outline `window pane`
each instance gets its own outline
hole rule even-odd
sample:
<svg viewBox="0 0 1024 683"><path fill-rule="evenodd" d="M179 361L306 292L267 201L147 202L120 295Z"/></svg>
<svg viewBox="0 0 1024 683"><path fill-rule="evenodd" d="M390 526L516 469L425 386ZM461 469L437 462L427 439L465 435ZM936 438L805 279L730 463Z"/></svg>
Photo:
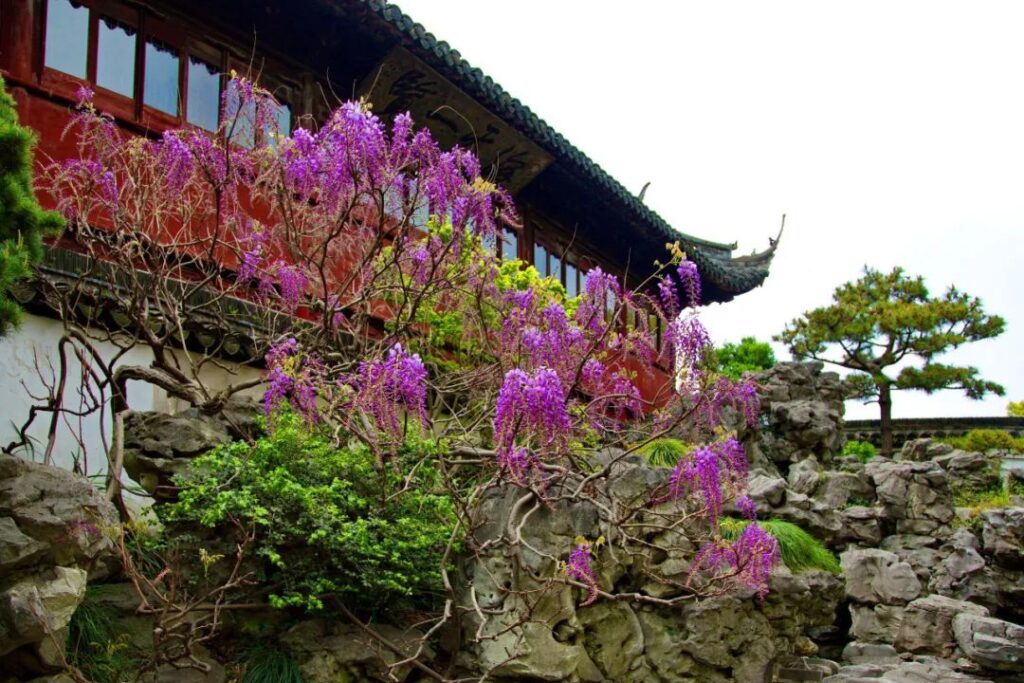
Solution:
<svg viewBox="0 0 1024 683"><path fill-rule="evenodd" d="M289 106L283 103L279 104L270 103L274 111L273 115L277 128L277 133L283 136L290 135L291 129L291 111Z"/></svg>
<svg viewBox="0 0 1024 683"><path fill-rule="evenodd" d="M134 97L135 57L135 30L104 17L99 23L97 54L97 85L107 89L130 97Z"/></svg>
<svg viewBox="0 0 1024 683"><path fill-rule="evenodd" d="M144 104L175 116L178 115L179 58L176 49L168 45L147 40L146 46L144 84Z"/></svg>
<svg viewBox="0 0 1024 683"><path fill-rule="evenodd" d="M534 265L541 277L546 277L548 274L547 259L547 251L543 246L538 243L535 243L534 248Z"/></svg>
<svg viewBox="0 0 1024 683"><path fill-rule="evenodd" d="M511 230L506 229L502 231L502 245L501 258L507 260L513 260L518 258L518 234Z"/></svg>
<svg viewBox="0 0 1024 683"><path fill-rule="evenodd" d="M230 140L235 144L247 147L253 147L255 143L254 127L255 109L252 102L247 102L245 106L240 109L240 93L239 84L233 79L228 82L225 106L226 129L230 132Z"/></svg>
<svg viewBox="0 0 1024 683"><path fill-rule="evenodd" d="M561 262L560 258L553 253L549 254L549 260L550 266L549 275L561 282L562 273Z"/></svg>
<svg viewBox="0 0 1024 683"><path fill-rule="evenodd" d="M578 296L578 272L576 267L574 264L567 262L565 267L566 273L566 281L565 283L567 295L570 299Z"/></svg>
<svg viewBox="0 0 1024 683"><path fill-rule="evenodd" d="M47 9L47 20L45 42L45 65L80 78L86 78L89 9L74 5L68 0L50 0Z"/></svg>
<svg viewBox="0 0 1024 683"><path fill-rule="evenodd" d="M216 68L198 59L190 58L189 63L187 95L187 122L213 132L217 129L220 104L220 78Z"/></svg>

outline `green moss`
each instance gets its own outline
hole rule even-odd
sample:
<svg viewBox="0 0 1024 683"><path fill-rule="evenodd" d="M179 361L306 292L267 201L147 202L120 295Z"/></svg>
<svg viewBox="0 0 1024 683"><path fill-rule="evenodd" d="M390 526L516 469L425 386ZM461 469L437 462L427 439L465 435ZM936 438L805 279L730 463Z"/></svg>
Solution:
<svg viewBox="0 0 1024 683"><path fill-rule="evenodd" d="M790 570L797 572L818 569L837 574L842 571L837 558L821 542L797 525L783 520L770 519L757 522L765 531L777 539L782 560ZM735 540L750 522L726 517L720 521L720 533L726 540Z"/></svg>

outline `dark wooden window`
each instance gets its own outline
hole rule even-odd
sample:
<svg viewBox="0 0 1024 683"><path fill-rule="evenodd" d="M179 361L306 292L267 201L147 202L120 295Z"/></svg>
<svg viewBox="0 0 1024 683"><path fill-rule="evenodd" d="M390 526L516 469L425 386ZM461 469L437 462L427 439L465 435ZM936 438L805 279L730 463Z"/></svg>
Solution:
<svg viewBox="0 0 1024 683"><path fill-rule="evenodd" d="M94 86L96 106L151 133L187 123L214 132L220 123L222 96L226 87L229 107L232 95L225 75L232 66L246 73L248 61L228 62L227 52L189 34L183 27L137 5L116 0L42 0L44 24L39 49L42 86L68 99L74 99L81 81ZM297 100L297 87L276 78L274 73L265 73L261 65L259 80L279 101L266 103L270 110L261 114L274 121L280 134L290 134L294 117L291 103ZM254 112L243 112L236 134L239 144L274 143L265 130L253 130Z"/></svg>
<svg viewBox="0 0 1024 683"><path fill-rule="evenodd" d="M517 232L508 228L504 228L501 232L500 256L503 260L513 260L519 258L519 237Z"/></svg>

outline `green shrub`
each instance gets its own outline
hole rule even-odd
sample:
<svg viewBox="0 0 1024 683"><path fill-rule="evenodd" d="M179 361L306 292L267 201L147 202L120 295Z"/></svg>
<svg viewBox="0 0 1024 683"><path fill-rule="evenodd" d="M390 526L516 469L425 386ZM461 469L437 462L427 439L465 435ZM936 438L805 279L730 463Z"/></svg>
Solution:
<svg viewBox="0 0 1024 683"><path fill-rule="evenodd" d="M790 570L797 572L813 569L818 569L837 574L842 571L837 558L819 541L795 524L782 520L770 519L757 522L765 531L777 539L782 560ZM720 524L720 532L725 539L734 540L750 522L726 517Z"/></svg>
<svg viewBox="0 0 1024 683"><path fill-rule="evenodd" d="M441 590L440 560L457 521L452 501L443 493L435 461L436 445L427 441L407 443L383 471L377 471L373 454L364 445L336 448L326 435L308 429L294 413L278 414L272 433L254 443L238 442L223 445L194 460L188 472L179 478L179 500L161 512L169 524L206 527L223 536L237 528L255 528L254 553L264 560L262 580L272 606L301 606L311 610L323 609L322 595L335 593L347 604L372 611L413 605L422 606ZM223 551L214 549L203 558L204 565Z"/></svg>
<svg viewBox="0 0 1024 683"><path fill-rule="evenodd" d="M1024 417L1024 400L1009 403L1007 406L1007 416L1012 417Z"/></svg>
<svg viewBox="0 0 1024 683"><path fill-rule="evenodd" d="M850 440L845 443L842 453L845 456L853 456L862 462L866 463L876 456L877 452L875 446L871 443L866 441Z"/></svg>
<svg viewBox="0 0 1024 683"><path fill-rule="evenodd" d="M714 366L718 372L734 380L739 380L745 372L758 372L769 369L776 364L776 359L770 344L759 341L753 337L744 337L739 344L728 343L714 350Z"/></svg>
<svg viewBox="0 0 1024 683"><path fill-rule="evenodd" d="M681 457L692 450L693 446L679 439L668 437L655 439L645 445L640 449L640 453L650 465L660 467L674 467Z"/></svg>
<svg viewBox="0 0 1024 683"><path fill-rule="evenodd" d="M965 436L957 437L948 437L942 440L960 450L984 453L991 449L1009 450L1015 452L1024 452L1024 438L1014 436L1006 431L998 429L972 429Z"/></svg>

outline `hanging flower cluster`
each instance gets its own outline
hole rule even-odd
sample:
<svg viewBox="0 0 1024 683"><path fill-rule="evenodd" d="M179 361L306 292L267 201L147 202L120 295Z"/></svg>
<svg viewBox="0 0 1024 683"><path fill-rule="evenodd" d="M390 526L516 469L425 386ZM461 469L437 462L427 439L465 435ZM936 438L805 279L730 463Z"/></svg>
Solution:
<svg viewBox="0 0 1024 683"><path fill-rule="evenodd" d="M735 437L730 437L696 449L680 458L670 476L667 494L655 499L656 503L682 499L692 493L699 493L703 501L705 513L711 525L715 525L722 512L725 492L737 493L746 488L748 462L745 452Z"/></svg>
<svg viewBox="0 0 1024 683"><path fill-rule="evenodd" d="M597 599L599 591L597 577L590 563L591 551L591 545L586 542L579 542L572 551L565 568L567 578L586 584L588 593L587 597L581 606L586 606L591 604Z"/></svg>
<svg viewBox="0 0 1024 683"><path fill-rule="evenodd" d="M751 589L762 599L769 591L770 575L773 568L780 560L779 542L755 522L750 522L732 543L720 541L707 544L698 553L691 566L691 578L698 573L709 575L713 578L730 578Z"/></svg>
<svg viewBox="0 0 1024 683"><path fill-rule="evenodd" d="M517 442L530 444L541 453L560 454L567 447L572 428L566 406L565 390L556 372L548 368L541 368L531 374L518 369L508 371L498 395L494 423L496 451L499 466L514 473L521 471L530 458L517 446Z"/></svg>
<svg viewBox="0 0 1024 683"><path fill-rule="evenodd" d="M324 368L318 357L310 353L300 353L296 338L288 338L271 346L266 357L268 387L265 392L263 402L264 410L268 416L280 405L286 401L309 422L316 422L319 416L318 399L318 388L323 384Z"/></svg>
<svg viewBox="0 0 1024 683"><path fill-rule="evenodd" d="M426 381L428 374L419 354L410 354L399 344L395 344L384 359L361 363L356 377L352 383L354 394L353 407L373 417L376 429L397 439L403 437L400 418L403 410L415 416L422 426L427 427L426 401L427 395Z"/></svg>

